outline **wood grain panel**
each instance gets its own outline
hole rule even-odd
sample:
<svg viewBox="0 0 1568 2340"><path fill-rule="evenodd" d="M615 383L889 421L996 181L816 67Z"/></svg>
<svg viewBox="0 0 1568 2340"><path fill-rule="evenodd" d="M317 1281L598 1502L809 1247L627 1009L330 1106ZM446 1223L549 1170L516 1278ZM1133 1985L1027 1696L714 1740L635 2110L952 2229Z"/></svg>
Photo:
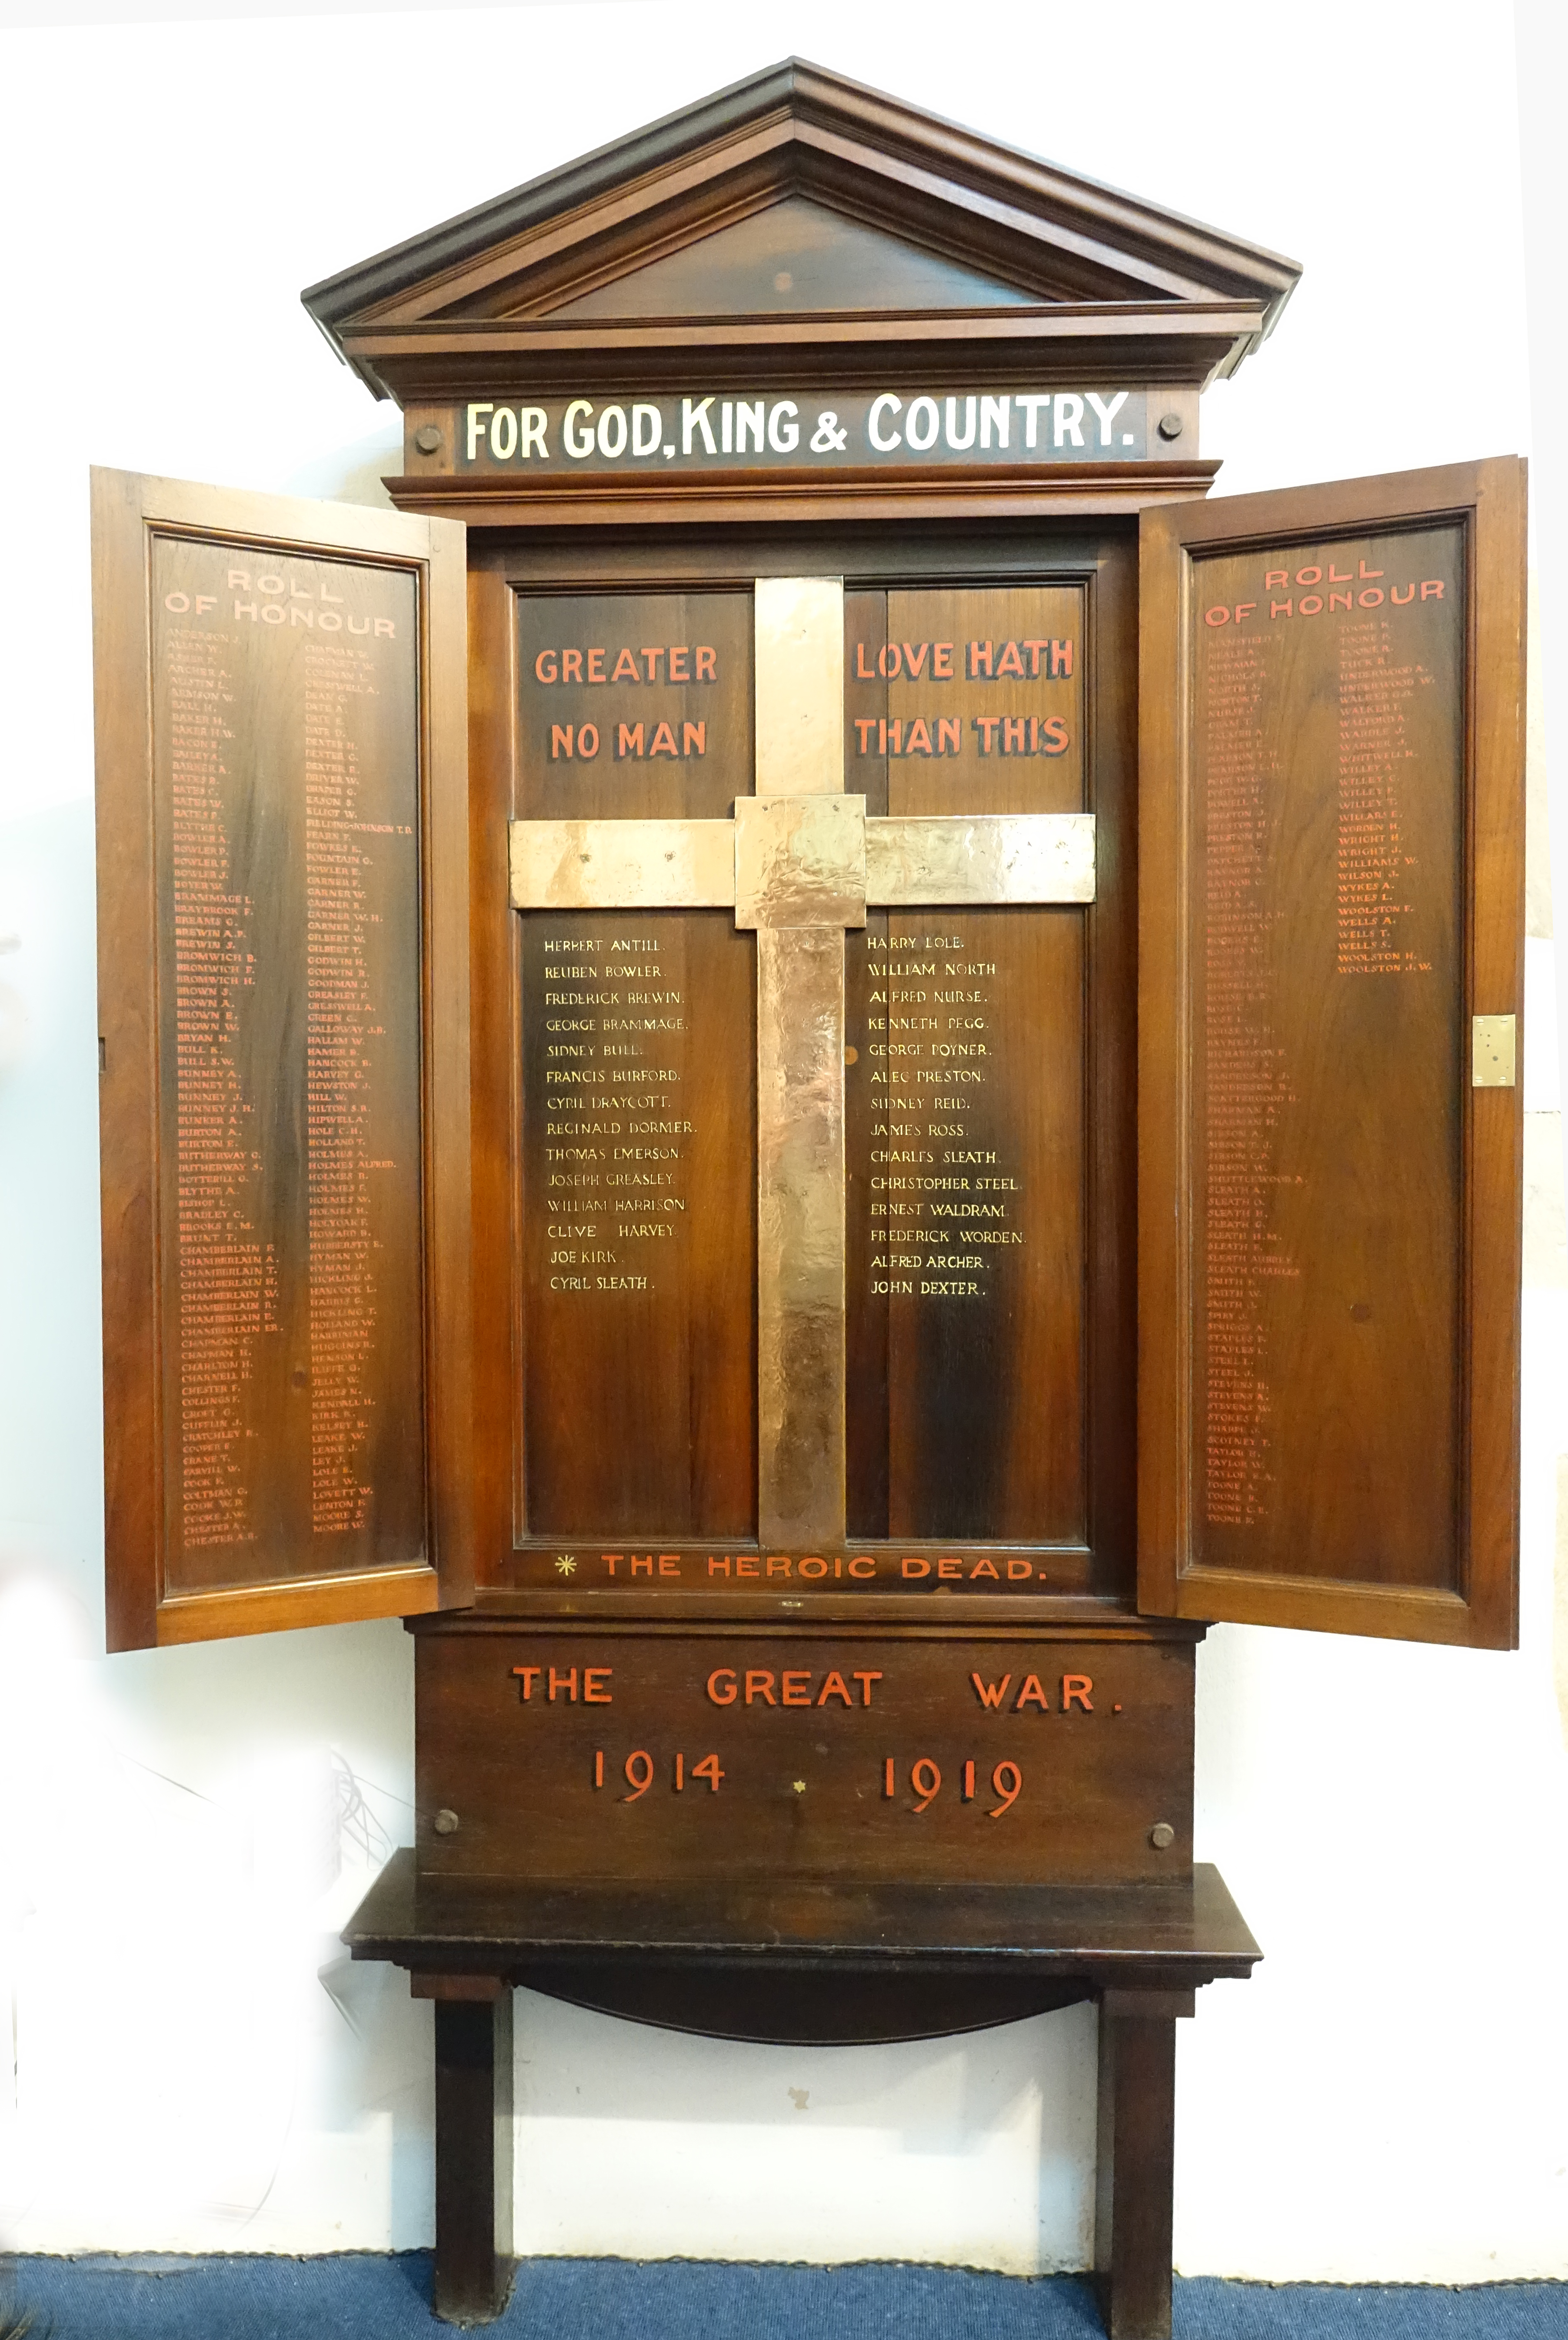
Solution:
<svg viewBox="0 0 1568 2340"><path fill-rule="evenodd" d="M866 1051L849 1079L865 1150L852 1160L865 1214L856 1234L855 1343L872 1364L887 1320L887 1510L878 1516L877 1433L855 1423L857 1526L862 1534L1077 1541L1087 1532L1085 915L1079 910L969 910L892 913L854 949L854 996ZM1086 594L1069 586L905 591L854 596L847 611L847 770L885 776L889 813L1057 812L1084 809ZM850 1412L879 1409L880 1383L873 1378Z"/></svg>
<svg viewBox="0 0 1568 2340"><path fill-rule="evenodd" d="M525 913L520 922L521 1404L525 1531L537 1536L749 1536L756 1520L755 1175L756 943L727 912ZM747 594L521 596L517 602L519 818L723 818L752 784L751 606Z"/></svg>
<svg viewBox="0 0 1568 2340"><path fill-rule="evenodd" d="M463 646L460 536L442 528L115 474L94 474L100 873L109 1631L114 1647L431 1606L438 1556L458 1598L472 1581L469 1515L466 876L461 727L453 723Z"/></svg>
<svg viewBox="0 0 1568 2340"><path fill-rule="evenodd" d="M479 1627L419 1638L417 1701L421 1872L432 1879L779 1879L852 1876L859 1884L928 1877L978 1884L1161 1878L1191 1870L1192 1645L1021 1632L898 1638L799 1625L756 1632ZM1150 1835L1162 1820L1173 1833L1162 1849ZM458 1823L437 1830L433 1816L444 1810Z"/></svg>
<svg viewBox="0 0 1568 2340"><path fill-rule="evenodd" d="M1145 858L1142 1076L1144 1349L1140 1599L1152 1607L1425 1638L1506 1642L1512 1634L1517 1500L1518 1089L1471 1090L1471 1016L1518 1012L1522 919L1522 473L1506 462L1252 500L1149 525L1145 573L1152 623L1146 668Z"/></svg>

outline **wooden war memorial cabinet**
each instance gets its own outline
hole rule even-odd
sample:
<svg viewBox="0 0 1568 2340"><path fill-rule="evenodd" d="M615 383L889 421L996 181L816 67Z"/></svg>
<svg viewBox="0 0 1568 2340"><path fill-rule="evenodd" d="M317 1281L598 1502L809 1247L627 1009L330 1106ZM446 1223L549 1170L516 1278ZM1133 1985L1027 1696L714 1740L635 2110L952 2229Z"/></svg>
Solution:
<svg viewBox="0 0 1568 2340"><path fill-rule="evenodd" d="M1510 1647L1517 1535L1523 473L1514 460L1206 503L1198 394L1265 338L1295 281L1293 263L1028 159L810 66L782 66L311 290L305 302L342 354L406 420L392 515L95 475L110 1614L114 1647L399 1613L416 1634L418 1827L349 1929L437 2002L437 2305L454 2316L495 2313L509 2280L510 1986L733 2038L849 2041L951 2032L1093 1996L1102 2010L1097 2264L1114 2334L1168 2332L1174 2025L1200 1983L1248 1972L1257 1947L1191 1839L1194 1646L1214 1619Z"/></svg>

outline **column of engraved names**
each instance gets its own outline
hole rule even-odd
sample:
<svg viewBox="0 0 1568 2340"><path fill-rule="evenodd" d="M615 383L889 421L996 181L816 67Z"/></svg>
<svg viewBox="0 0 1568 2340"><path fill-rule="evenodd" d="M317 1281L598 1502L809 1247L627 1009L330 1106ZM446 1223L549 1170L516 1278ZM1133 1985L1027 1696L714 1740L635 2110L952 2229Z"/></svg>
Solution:
<svg viewBox="0 0 1568 2340"><path fill-rule="evenodd" d="M275 1326L276 1262L255 1232L248 1200L260 1159L246 1125L254 1106L244 1096L237 1055L243 996L256 981L248 926L253 904L232 887L224 791L233 693L223 636L175 630L167 648L171 775L180 1387L181 1541L186 1550L254 1541L245 1402L259 1336Z"/></svg>
<svg viewBox="0 0 1568 2340"><path fill-rule="evenodd" d="M867 1024L872 1109L869 1195L871 1292L879 1294L973 1300L987 1296L997 1259L1025 1241L1015 1219L1022 1189L1020 1165L974 1135L971 1118L983 1110L988 1075L994 1067L995 1036L990 1007L997 969L995 960L969 957L961 932L897 928L890 926L887 939L867 937L868 997Z"/></svg>
<svg viewBox="0 0 1568 2340"><path fill-rule="evenodd" d="M1288 1071L1269 1016L1271 937L1278 917L1269 893L1267 796L1278 774L1266 719L1274 683L1275 645L1234 638L1206 644L1202 739L1206 823L1204 1013L1205 1104L1204 1344L1206 1517L1210 1526L1245 1528L1265 1516L1274 1395L1269 1378L1264 1303L1266 1279L1295 1272L1272 1226L1272 1190L1280 1178L1276 1144L1278 1108L1288 1093Z"/></svg>
<svg viewBox="0 0 1568 2340"><path fill-rule="evenodd" d="M680 1253L687 1211L684 1168L693 1125L680 1111L688 1014L684 984L671 981L659 934L606 931L592 937L544 936L541 995L544 1021L544 1195L550 1290L560 1294L622 1294L654 1292Z"/></svg>
<svg viewBox="0 0 1568 2340"><path fill-rule="evenodd" d="M365 1372L376 1337L376 1260L367 1188L369 1173L391 1165L372 1162L367 1140L372 1079L369 1046L376 1008L366 967L367 875L373 862L361 802L362 770L353 718L356 700L374 691L374 665L369 655L348 645L307 643L303 699L307 989L306 1037L312 1527L314 1533L351 1532L365 1527L372 1493L362 1463L374 1410Z"/></svg>
<svg viewBox="0 0 1568 2340"><path fill-rule="evenodd" d="M1404 766L1414 759L1403 710L1432 675L1418 660L1397 661L1391 644L1389 620L1368 619L1343 628L1338 638L1339 724L1336 852L1337 930L1336 971L1342 975L1410 974L1431 971L1405 925L1415 910L1407 897L1412 859L1404 849L1400 801Z"/></svg>

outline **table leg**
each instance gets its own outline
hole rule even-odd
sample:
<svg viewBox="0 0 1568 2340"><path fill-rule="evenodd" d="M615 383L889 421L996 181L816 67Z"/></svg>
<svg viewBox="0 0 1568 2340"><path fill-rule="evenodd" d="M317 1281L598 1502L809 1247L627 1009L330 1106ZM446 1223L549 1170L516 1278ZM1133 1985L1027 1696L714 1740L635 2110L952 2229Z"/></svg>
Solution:
<svg viewBox="0 0 1568 2340"><path fill-rule="evenodd" d="M1108 2340L1171 2340L1173 2227L1175 2021L1193 2012L1193 1994L1116 1989L1102 1993L1099 2012L1098 2084L1095 2266L1102 2315Z"/></svg>
<svg viewBox="0 0 1568 2340"><path fill-rule="evenodd" d="M491 1978L415 1978L415 1989L435 1999L435 2260L433 2304L436 2315L452 2323L474 2324L491 2321L502 2313L513 2279L512 2227L512 1999L510 1983Z"/></svg>

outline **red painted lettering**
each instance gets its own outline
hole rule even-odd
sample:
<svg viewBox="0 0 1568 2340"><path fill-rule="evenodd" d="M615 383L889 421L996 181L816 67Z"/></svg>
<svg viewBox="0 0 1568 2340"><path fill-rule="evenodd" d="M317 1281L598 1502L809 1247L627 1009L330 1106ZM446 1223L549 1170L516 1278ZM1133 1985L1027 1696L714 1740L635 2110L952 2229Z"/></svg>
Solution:
<svg viewBox="0 0 1568 2340"><path fill-rule="evenodd" d="M983 1707L995 1710L999 1710L1012 1679L1010 1671L1004 1675L998 1682L987 1682L976 1672L972 1672L970 1678L978 1697Z"/></svg>

